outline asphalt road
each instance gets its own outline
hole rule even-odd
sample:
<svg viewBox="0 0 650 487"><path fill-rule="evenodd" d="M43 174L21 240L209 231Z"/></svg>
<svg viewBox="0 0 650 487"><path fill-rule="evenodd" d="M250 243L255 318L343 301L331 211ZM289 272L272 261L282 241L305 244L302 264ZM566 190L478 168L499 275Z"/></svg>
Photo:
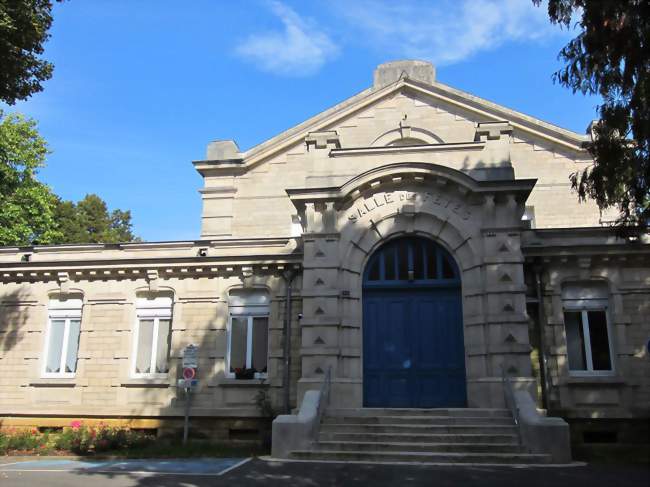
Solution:
<svg viewBox="0 0 650 487"><path fill-rule="evenodd" d="M441 487L461 486L528 487L648 487L650 483L650 471L649 467L592 465L573 467L446 467L343 464L336 463L268 462L256 459L223 473L223 469L236 465L240 459L225 461L218 459L165 461L167 470L175 473L157 473L166 468L152 461L120 462L120 466L106 465L88 468L73 464L56 466L52 464L8 465L6 457L0 465L0 486L5 487L31 486L46 487L195 487L211 486L246 487L250 486L279 487L355 486L392 487L430 486Z"/></svg>

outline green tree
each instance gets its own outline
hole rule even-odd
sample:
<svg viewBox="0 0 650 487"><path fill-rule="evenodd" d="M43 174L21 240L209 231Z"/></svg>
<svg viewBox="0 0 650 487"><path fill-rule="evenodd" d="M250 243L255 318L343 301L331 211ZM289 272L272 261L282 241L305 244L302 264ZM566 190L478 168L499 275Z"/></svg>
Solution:
<svg viewBox="0 0 650 487"><path fill-rule="evenodd" d="M53 64L40 58L44 51L43 45L50 37L48 33L52 23L52 2L48 0L0 0L0 100L12 105L18 100L24 100L33 94L42 91L42 83L52 77Z"/></svg>
<svg viewBox="0 0 650 487"><path fill-rule="evenodd" d="M599 107L600 120L593 126L593 141L587 145L594 158L594 164L583 171L572 175L572 184L582 201L588 197L594 199L601 209L616 207L619 211L618 224L627 226L636 225L638 230L647 231L650 212L650 3L646 0L548 0L548 12L551 21L569 29L574 21L579 33L559 52L559 58L567 64L554 75L556 82L577 92L600 95L604 101ZM537 6L542 0L532 0Z"/></svg>
<svg viewBox="0 0 650 487"><path fill-rule="evenodd" d="M61 236L53 243L71 243L84 242L86 237L86 232L80 224L77 216L76 205L71 201L64 201L57 197L54 213L54 217Z"/></svg>
<svg viewBox="0 0 650 487"><path fill-rule="evenodd" d="M60 238L54 243L111 243L139 241L132 232L131 216L130 211L114 210L109 213L106 203L98 196L94 194L89 194L76 204L70 201L59 200L56 205L55 216L60 234Z"/></svg>
<svg viewBox="0 0 650 487"><path fill-rule="evenodd" d="M0 110L0 245L29 245L35 243L47 244L61 238L54 219L54 213L56 198L49 188L36 179L37 170L43 166L48 152L47 144L36 129L36 122L17 114L6 115Z"/></svg>
<svg viewBox="0 0 650 487"><path fill-rule="evenodd" d="M115 242L123 242L140 241L140 238L133 235L132 231L131 214L130 210L124 211L117 209L111 212L110 222L111 233L112 237Z"/></svg>

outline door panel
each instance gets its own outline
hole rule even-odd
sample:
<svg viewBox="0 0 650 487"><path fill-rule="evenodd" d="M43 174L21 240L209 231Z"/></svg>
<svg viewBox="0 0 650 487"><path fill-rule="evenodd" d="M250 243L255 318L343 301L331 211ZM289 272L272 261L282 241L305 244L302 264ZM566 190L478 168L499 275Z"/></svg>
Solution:
<svg viewBox="0 0 650 487"><path fill-rule="evenodd" d="M466 406L465 364L460 295L460 288L411 289L405 285L405 289L365 289L363 299L364 321L363 325L364 405L370 407L461 407Z"/></svg>
<svg viewBox="0 0 650 487"><path fill-rule="evenodd" d="M405 407L409 404L410 380L409 366L410 354L410 336L408 327L393 325L409 313L409 301L407 297L396 295L371 297L365 301L364 307L369 319L373 323L372 328L375 332L364 335L364 344L368 351L365 361L365 372L368 380L366 394L369 399L369 405L374 404L385 396L390 398L390 405Z"/></svg>

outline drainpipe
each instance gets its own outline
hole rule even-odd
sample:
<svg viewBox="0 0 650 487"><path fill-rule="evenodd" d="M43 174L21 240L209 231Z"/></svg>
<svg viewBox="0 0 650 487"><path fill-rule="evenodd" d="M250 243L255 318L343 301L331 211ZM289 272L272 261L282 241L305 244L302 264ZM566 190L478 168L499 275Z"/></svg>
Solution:
<svg viewBox="0 0 650 487"><path fill-rule="evenodd" d="M547 409L548 407L548 400L547 363L545 337L545 317L542 293L542 289L541 266L537 264L534 268L534 273L538 306L538 314L539 344L540 349L539 354L540 376L542 388L542 408Z"/></svg>
<svg viewBox="0 0 650 487"><path fill-rule="evenodd" d="M291 414L290 397L290 377L291 355L291 314L292 282L294 277L294 273L292 270L288 270L283 273L286 286L285 307L284 332L284 356L283 391L284 396L283 401L284 410L286 414Z"/></svg>

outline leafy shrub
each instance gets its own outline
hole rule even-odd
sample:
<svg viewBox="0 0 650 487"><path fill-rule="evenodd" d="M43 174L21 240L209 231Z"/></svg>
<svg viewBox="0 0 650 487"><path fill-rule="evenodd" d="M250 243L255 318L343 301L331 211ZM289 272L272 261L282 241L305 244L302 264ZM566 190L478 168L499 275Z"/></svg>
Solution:
<svg viewBox="0 0 650 487"><path fill-rule="evenodd" d="M270 395L266 389L260 389L256 394L253 401L263 417L275 418L278 414L273 405L271 401Z"/></svg>
<svg viewBox="0 0 650 487"><path fill-rule="evenodd" d="M41 433L35 428L31 430L10 430L0 434L0 454L5 454L11 450L32 450L38 453L47 453L52 449L69 451L80 455L117 450L139 449L146 446L153 441L153 437L144 433L123 428L111 427L101 424L95 427L83 425L80 421L73 421L70 427L64 428L62 432L57 434Z"/></svg>
<svg viewBox="0 0 650 487"><path fill-rule="evenodd" d="M48 449L49 438L47 434L41 434L36 428L28 430L27 429L13 430L9 430L8 432L0 434L0 453L5 453L10 450L44 450Z"/></svg>
<svg viewBox="0 0 650 487"><path fill-rule="evenodd" d="M138 448L145 446L153 440L153 438L140 432L132 431L128 429L115 427L111 427L101 424L96 427L90 426L86 426L78 422L73 422L70 428L66 428L57 438L54 445L58 449L71 451L77 454L86 454L94 452L100 452L125 449Z"/></svg>

